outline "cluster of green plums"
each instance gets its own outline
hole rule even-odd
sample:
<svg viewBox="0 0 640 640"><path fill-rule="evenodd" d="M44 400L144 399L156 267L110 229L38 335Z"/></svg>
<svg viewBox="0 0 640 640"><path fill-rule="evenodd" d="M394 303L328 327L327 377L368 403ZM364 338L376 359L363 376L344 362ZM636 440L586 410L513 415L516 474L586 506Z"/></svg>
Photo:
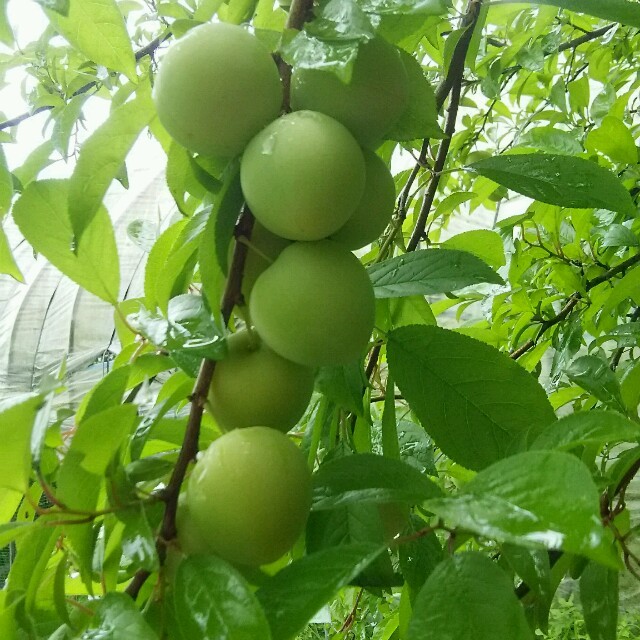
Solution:
<svg viewBox="0 0 640 640"><path fill-rule="evenodd" d="M317 367L346 364L360 357L372 333L375 311L374 291L364 268L352 251L368 245L382 233L393 213L396 186L386 165L373 150L405 110L408 94L406 73L398 51L380 37L361 45L348 85L331 73L315 69L294 69L291 84L292 112L282 116L283 90L276 64L267 48L244 27L212 22L195 27L171 46L161 61L153 92L159 119L176 142L195 153L226 159L240 158L240 178L243 195L256 220L243 280L243 293L248 302L251 326L228 337L228 356L217 364L209 395L209 409L225 432L199 458L181 501L178 526L184 550L213 552L239 565L258 566L276 560L291 547L304 528L311 504L310 472L302 454L285 434L302 418L312 394Z"/></svg>

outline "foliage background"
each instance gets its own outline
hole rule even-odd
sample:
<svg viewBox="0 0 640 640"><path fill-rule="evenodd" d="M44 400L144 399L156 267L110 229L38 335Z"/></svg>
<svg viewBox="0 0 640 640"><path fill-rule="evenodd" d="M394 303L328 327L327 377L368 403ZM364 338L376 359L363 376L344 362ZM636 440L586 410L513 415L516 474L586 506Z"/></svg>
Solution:
<svg viewBox="0 0 640 640"><path fill-rule="evenodd" d="M579 578L588 634L596 638L625 637L627 621L618 623L618 569L636 573L635 517L627 507L627 488L640 467L638 440L640 302L638 196L638 2L561 0L529 3L368 0L322 2L307 30L294 37L283 9L261 0L39 2L50 24L39 40L16 48L11 31L12 2L2 1L0 75L27 74L21 88L29 109L20 115L1 104L0 243L2 352L0 426L7 457L0 474L0 542L19 550L1 602L1 637L117 637L126 625L157 638L173 615L179 626L199 608L218 612L219 590L203 603L166 597L156 604L157 571L166 549L155 542L175 530L172 509L201 418L188 402L207 386L198 361L223 355L221 314L228 318L236 300L213 253L225 256L240 203L226 196L232 180L218 163L191 157L170 140L157 121L149 95L155 65L167 41L200 20L252 21L258 35L291 64L314 66L322 55L344 77L359 43L377 31L412 56L412 108L380 153L394 168L399 197L395 219L383 237L363 254L378 296L377 329L364 362L320 373L316 398L296 433L312 461L327 463L315 483L334 502L314 507L315 531L340 523L345 544L326 591L307 601L295 598L319 580L294 551L296 576L281 593L277 581L263 584L259 605L245 592L245 616L273 638L287 637L357 574L369 589L354 609L360 590L347 590L333 615L384 638L468 637L468 629L450 626L458 613L458 592L473 588L500 605L494 615L473 618L475 638L527 638L521 619L544 629L554 589L566 573ZM412 525L392 551L373 563L380 525L368 504L393 500L414 504ZM499 572L492 583L477 551L499 561L524 608L504 590ZM143 178L134 168L143 158L166 156L166 179ZM26 158L15 150L32 121L42 128L42 142ZM333 539L316 535L315 550L307 539L307 559L333 552ZM442 558L456 550L459 574L432 573ZM201 448L219 433L207 413L202 419ZM178 592L203 580L187 568L178 578ZM350 453L351 472L341 476L327 465ZM221 580L237 576L217 563L209 569ZM126 587L144 613L116 594ZM517 515L524 509L537 519L533 527ZM145 313L124 298L144 298ZM105 596L86 609L88 592ZM430 599L447 615L438 619ZM278 615L292 627L273 624Z"/></svg>

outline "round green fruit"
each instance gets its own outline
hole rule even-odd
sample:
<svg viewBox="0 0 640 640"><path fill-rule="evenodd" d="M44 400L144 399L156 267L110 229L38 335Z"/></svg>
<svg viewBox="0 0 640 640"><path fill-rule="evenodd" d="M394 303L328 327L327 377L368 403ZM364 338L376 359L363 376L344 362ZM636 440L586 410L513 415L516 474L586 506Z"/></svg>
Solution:
<svg viewBox="0 0 640 640"><path fill-rule="evenodd" d="M256 221L252 231L247 256L243 273L242 286L242 293L247 300L257 278L280 254L284 248L290 245L291 241L276 235L272 233L262 225Z"/></svg>
<svg viewBox="0 0 640 640"><path fill-rule="evenodd" d="M196 153L227 158L240 154L252 137L279 115L283 97L282 87L277 68L269 51L259 40L241 27L223 23L206 23L193 28L171 46L160 63L154 86L153 95L159 119L172 137L181 145Z"/></svg>
<svg viewBox="0 0 640 640"><path fill-rule="evenodd" d="M262 426L228 432L213 442L198 460L189 479L185 495L186 510L179 521L185 529L198 532L193 537L197 551L209 551L232 563L255 567L275 561L291 548L304 529L311 505L311 476L303 453L281 432Z"/></svg>
<svg viewBox="0 0 640 640"><path fill-rule="evenodd" d="M301 111L283 116L262 130L247 146L241 161L241 185L246 201L258 221L274 234L293 240L312 241L327 237L344 225L357 206L364 192L365 178L365 162L359 145L345 127L328 116L309 111Z"/></svg>
<svg viewBox="0 0 640 640"><path fill-rule="evenodd" d="M366 179L364 193L359 205L344 225L331 237L353 251L371 243L379 237L388 225L394 210L396 193L394 179L384 162L372 151L364 150L364 155L366 167Z"/></svg>
<svg viewBox="0 0 640 640"><path fill-rule="evenodd" d="M345 364L359 357L367 344L374 325L375 305L373 289L366 270L355 256L340 244L329 239L315 242L295 243L286 248L271 266L259 277L254 286L249 305L251 317L261 338L275 351L285 358L310 367Z"/></svg>
<svg viewBox="0 0 640 640"><path fill-rule="evenodd" d="M227 357L217 363L209 391L209 408L217 423L225 430L261 425L285 432L292 428L302 416L310 401L314 385L314 370L282 358L265 345L256 334L243 330L229 337L227 341L229 350Z"/></svg>
<svg viewBox="0 0 640 640"><path fill-rule="evenodd" d="M294 70L291 88L291 101L293 109L310 109L329 115L346 126L362 146L376 147L406 109L408 101L408 81L405 67L397 50L382 38L375 38L361 45L354 65L350 82L345 84L333 73L324 70L299 68Z"/></svg>

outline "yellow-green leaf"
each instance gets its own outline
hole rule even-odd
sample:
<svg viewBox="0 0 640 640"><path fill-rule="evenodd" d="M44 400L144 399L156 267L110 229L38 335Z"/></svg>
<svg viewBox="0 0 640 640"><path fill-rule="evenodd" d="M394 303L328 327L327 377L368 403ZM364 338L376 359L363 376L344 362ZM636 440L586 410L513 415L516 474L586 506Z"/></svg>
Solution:
<svg viewBox="0 0 640 640"><path fill-rule="evenodd" d="M14 206L13 217L23 235L35 250L43 255L56 267L75 282L103 300L116 304L119 292L119 261L112 223L105 209L100 207L73 252L73 232L67 209L69 185L67 180L46 180L30 183Z"/></svg>
<svg viewBox="0 0 640 640"><path fill-rule="evenodd" d="M136 76L136 66L135 57L123 17L115 0L76 0L70 3L69 11L66 17L52 10L46 10L49 20L57 31L74 47L95 63L123 73L133 81Z"/></svg>
<svg viewBox="0 0 640 640"><path fill-rule="evenodd" d="M155 112L148 90L140 92L135 100L126 103L114 110L106 122L94 132L82 147L78 161L69 183L69 216L75 237L80 238L87 228L100 206L109 186L118 173L128 153L141 132L152 118Z"/></svg>

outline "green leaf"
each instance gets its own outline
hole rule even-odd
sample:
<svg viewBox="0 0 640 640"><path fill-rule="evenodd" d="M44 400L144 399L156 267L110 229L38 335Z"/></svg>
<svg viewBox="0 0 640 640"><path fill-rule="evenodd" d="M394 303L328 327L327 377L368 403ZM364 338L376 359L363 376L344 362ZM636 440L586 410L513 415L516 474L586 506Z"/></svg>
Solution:
<svg viewBox="0 0 640 640"><path fill-rule="evenodd" d="M426 138L444 138L445 134L439 126L435 94L431 85L425 76L421 65L413 56L403 50L399 49L400 55L407 73L408 83L408 106L387 134L387 138L398 141L407 141Z"/></svg>
<svg viewBox="0 0 640 640"><path fill-rule="evenodd" d="M471 170L523 195L545 203L571 208L603 208L628 214L635 215L636 208L627 190L614 174L593 162L576 157L548 154L520 154L518 155L503 155L483 159L468 166Z"/></svg>
<svg viewBox="0 0 640 640"><path fill-rule="evenodd" d="M14 43L14 37L12 29L7 16L7 4L8 0L0 0L0 43L2 43L8 47L13 47Z"/></svg>
<svg viewBox="0 0 640 640"><path fill-rule="evenodd" d="M469 286L481 283L503 284L503 280L485 263L474 255L463 251L443 249L427 249L409 253L386 260L368 267L369 275L374 287L376 298L388 298L415 295L429 295L453 291Z"/></svg>
<svg viewBox="0 0 640 640"><path fill-rule="evenodd" d="M454 332L431 326L409 326L393 330L388 337L387 355L390 369L398 387L426 430L441 450L453 460L470 469L479 470L502 458L521 450L528 434L534 435L555 420L555 415L543 389L531 375L506 355L486 344Z"/></svg>
<svg viewBox="0 0 640 640"><path fill-rule="evenodd" d="M219 266L223 273L228 274L229 247L233 237L235 224L240 214L244 199L241 189L239 167L234 165L230 170L224 180L223 186L216 197L207 225L213 225L215 237L215 257ZM211 245L204 244L204 239L200 246L200 257L206 251L211 254ZM210 236L206 229L203 235Z"/></svg>
<svg viewBox="0 0 640 640"><path fill-rule="evenodd" d="M133 640L158 640L158 636L144 619L141 612L137 608L132 598L123 593L112 592L105 595L97 604L95 608L95 614L91 620L91 628L81 636L83 640Z"/></svg>
<svg viewBox="0 0 640 640"><path fill-rule="evenodd" d="M413 607L413 616L406 636L414 640L530 640L531 634L522 607L513 591L513 585L506 573L487 557L476 552L465 552L446 559L432 573L419 593Z"/></svg>
<svg viewBox="0 0 640 640"><path fill-rule="evenodd" d="M128 320L133 328L157 346L167 349L173 357L178 351L199 358L221 359L226 354L226 348L222 334L201 296L185 294L173 298L169 301L166 319L162 314L150 312L143 307L135 314L128 316Z"/></svg>
<svg viewBox="0 0 640 640"><path fill-rule="evenodd" d="M73 232L67 210L68 182L61 180L46 180L30 183L14 206L13 217L21 232L34 249L43 255L62 272L85 289L102 299L113 304L117 303L119 288L119 262L113 228L108 214L104 208L100 208L73 253Z"/></svg>
<svg viewBox="0 0 640 640"><path fill-rule="evenodd" d="M551 154L575 155L580 154L583 150L576 133L560 129L553 126L546 126L544 127L539 127L528 130L519 140L519 146L532 147Z"/></svg>
<svg viewBox="0 0 640 640"><path fill-rule="evenodd" d="M632 230L621 224L612 224L607 227L602 240L602 247L635 247L640 246L640 240Z"/></svg>
<svg viewBox="0 0 640 640"><path fill-rule="evenodd" d="M29 532L34 527L38 525L33 522L9 522L0 524L0 548L4 548L12 542L20 538Z"/></svg>
<svg viewBox="0 0 640 640"><path fill-rule="evenodd" d="M441 15L447 12L451 4L451 0L359 0L360 5L364 11L381 15Z"/></svg>
<svg viewBox="0 0 640 640"><path fill-rule="evenodd" d="M624 412L624 405L621 395L619 382L607 362L597 356L587 355L578 358L572 362L565 372L569 379L602 402L616 410Z"/></svg>
<svg viewBox="0 0 640 640"><path fill-rule="evenodd" d="M429 576L445 557L441 544L435 532L431 532L426 535L412 537L411 533L421 531L425 526L424 521L415 517L412 521L412 529L408 534L410 539L399 546L399 561L403 576L413 592L417 594L424 584Z"/></svg>
<svg viewBox="0 0 640 640"><path fill-rule="evenodd" d="M315 511L311 513L307 524L305 540L307 556L331 548L354 544L368 544L380 547L397 533L385 536L385 525L383 519L383 509L398 505L395 503L352 503L346 506L326 511ZM369 587L390 588L402 584L394 572L389 553L382 553L369 566L353 580L353 584Z"/></svg>
<svg viewBox="0 0 640 640"><path fill-rule="evenodd" d="M125 523L121 543L123 556L132 562L135 568L151 572L159 570L159 562L156 550L155 535L148 521L144 508L140 507L120 511L117 517Z"/></svg>
<svg viewBox="0 0 640 640"><path fill-rule="evenodd" d="M524 548L506 543L502 545L502 553L516 573L543 602L547 609L551 604L554 593L551 582L551 570L549 556L547 550Z"/></svg>
<svg viewBox="0 0 640 640"><path fill-rule="evenodd" d="M46 9L56 12L63 16L68 16L70 5L70 0L34 0L39 4Z"/></svg>
<svg viewBox="0 0 640 640"><path fill-rule="evenodd" d="M361 363L357 361L348 365L328 366L320 368L315 379L316 389L336 405L352 413L364 417L363 402L363 395L366 383Z"/></svg>
<svg viewBox="0 0 640 640"><path fill-rule="evenodd" d="M178 568L173 590L176 620L185 638L204 638L232 640L270 640L271 636L267 619L249 585L235 569L222 560L214 556L204 556L194 555L182 561Z"/></svg>
<svg viewBox="0 0 640 640"><path fill-rule="evenodd" d="M25 399L21 399L0 411L0 442L2 442L3 461L0 467L0 487L13 489L22 493L27 492L31 465L30 445L32 428L35 421L37 412L43 400L40 396L32 396Z"/></svg>
<svg viewBox="0 0 640 640"><path fill-rule="evenodd" d="M107 409L121 404L128 385L131 370L129 366L125 366L112 370L95 385L88 394L85 395L76 413L76 423L78 424L98 413Z"/></svg>
<svg viewBox="0 0 640 640"><path fill-rule="evenodd" d="M493 231L482 229L473 229L456 235L448 239L441 244L442 248L458 250L473 254L481 260L495 269L505 265L505 251L503 241L499 234Z"/></svg>
<svg viewBox="0 0 640 640"><path fill-rule="evenodd" d="M483 537L511 543L525 547L559 549L585 556L613 568L620 568L620 562L614 549L611 533L600 523L599 492L586 466L574 456L568 453L553 451L529 451L502 460L479 472L456 496L427 502L426 507L447 521Z"/></svg>
<svg viewBox="0 0 640 640"><path fill-rule="evenodd" d="M7 165L3 148L0 144L0 221L9 210L11 205L13 193L13 180ZM0 16L2 12L0 8Z"/></svg>
<svg viewBox="0 0 640 640"><path fill-rule="evenodd" d="M17 545L18 549L7 580L7 590L10 598L14 598L25 594L24 610L29 615L37 602L37 594L52 553L60 536L60 531L58 527L48 526L46 527L33 527L25 537L20 539Z"/></svg>
<svg viewBox="0 0 640 640"><path fill-rule="evenodd" d="M359 40L332 42L327 42L311 36L302 30L287 44L281 49L282 59L294 68L303 68L320 69L334 73L346 84L350 80L354 62L358 54Z"/></svg>
<svg viewBox="0 0 640 640"><path fill-rule="evenodd" d="M112 112L106 122L93 132L82 146L76 166L69 182L69 215L76 239L80 239L99 209L109 186L118 174L131 148L143 129L155 114L155 110L147 90L137 94L136 99L120 106Z"/></svg>
<svg viewBox="0 0 640 640"><path fill-rule="evenodd" d="M606 443L630 442L634 443L640 439L640 426L614 411L592 410L591 411L572 414L564 417L553 423L538 436L531 446L531 449L547 449L570 450L579 446L594 446L599 447Z"/></svg>
<svg viewBox="0 0 640 640"><path fill-rule="evenodd" d="M59 153L66 158L69 152L69 143L72 133L80 118L84 104L89 97L89 94L80 94L71 98L66 105L57 116L55 122L52 133L51 139Z"/></svg>
<svg viewBox="0 0 640 640"><path fill-rule="evenodd" d="M614 640L618 639L617 630L619 603L619 572L590 561L580 577L580 598L586 627L591 640Z"/></svg>
<svg viewBox="0 0 640 640"><path fill-rule="evenodd" d="M364 453L336 458L321 465L313 477L313 510L331 509L355 502L370 502L381 503L398 501L412 503L418 503L441 494L439 487L427 476L423 474L414 467L393 458Z"/></svg>
<svg viewBox="0 0 640 640"><path fill-rule="evenodd" d="M126 437L132 433L137 421L137 407L133 404L129 404L108 408L86 419L79 425L74 435L70 449L83 469L94 475L103 475L115 453L125 442Z"/></svg>
<svg viewBox="0 0 640 640"><path fill-rule="evenodd" d="M258 589L256 595L263 607L270 625L273 640L289 640L296 635L320 608L333 597L340 588L347 585L373 562L383 550L381 546L366 544L335 547L307 556L285 567Z"/></svg>
<svg viewBox="0 0 640 640"><path fill-rule="evenodd" d="M365 41L375 37L375 30L368 17L354 0L330 0L322 9L317 17L305 27L306 33L323 41Z"/></svg>
<svg viewBox="0 0 640 640"><path fill-rule="evenodd" d="M0 274L5 274L10 276L19 282L24 283L24 278L17 264L13 255L7 238L1 224L0 225Z"/></svg>
<svg viewBox="0 0 640 640"><path fill-rule="evenodd" d="M585 13L602 19L620 23L640 28L640 8L636 2L632 2L628 0L607 0L604 2L601 0L531 0L533 4L549 5L558 7L581 13Z"/></svg>
<svg viewBox="0 0 640 640"><path fill-rule="evenodd" d="M609 157L612 161L624 164L636 164L638 161L638 151L633 136L623 121L618 118L611 116L606 116L602 121L599 127L591 130L586 138L585 145L588 151L598 151Z"/></svg>
<svg viewBox="0 0 640 640"><path fill-rule="evenodd" d="M74 1L69 4L67 15L62 15L51 9L46 10L49 20L58 32L75 48L95 63L123 73L132 81L136 81L136 64L131 42L124 20L115 0Z"/></svg>

